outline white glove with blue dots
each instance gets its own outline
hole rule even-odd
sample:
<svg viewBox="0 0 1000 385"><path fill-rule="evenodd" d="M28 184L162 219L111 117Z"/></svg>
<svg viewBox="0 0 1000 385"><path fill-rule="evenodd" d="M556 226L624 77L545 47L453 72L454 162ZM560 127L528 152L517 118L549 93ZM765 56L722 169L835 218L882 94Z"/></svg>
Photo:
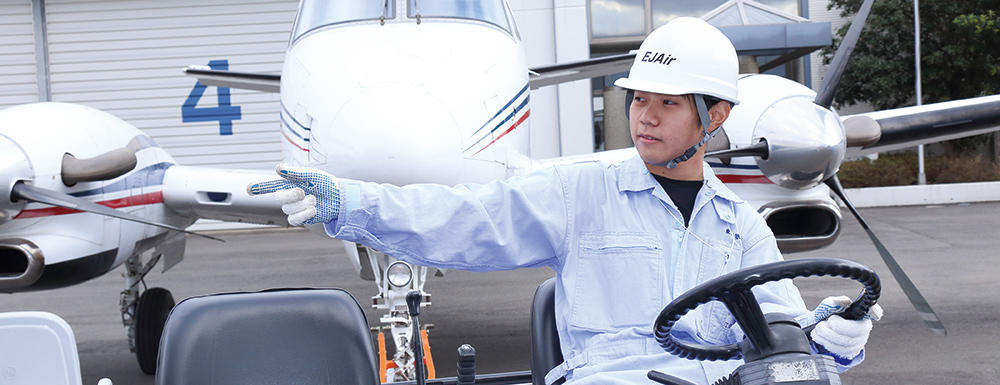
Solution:
<svg viewBox="0 0 1000 385"><path fill-rule="evenodd" d="M340 208L340 195L334 177L318 169L294 167L286 164L279 164L275 170L282 179L272 180L250 184L247 188L248 195L254 196L273 193L283 205L282 210L288 217L289 224L293 226L299 226L306 224L326 223L336 219Z"/></svg>
<svg viewBox="0 0 1000 385"><path fill-rule="evenodd" d="M813 312L813 321L817 323L811 334L812 340L840 359L850 360L857 356L863 349L869 337L873 321L879 320L883 314L882 308L877 304L873 305L861 320L848 320L836 314L844 312L853 302L849 297L844 296L826 297Z"/></svg>

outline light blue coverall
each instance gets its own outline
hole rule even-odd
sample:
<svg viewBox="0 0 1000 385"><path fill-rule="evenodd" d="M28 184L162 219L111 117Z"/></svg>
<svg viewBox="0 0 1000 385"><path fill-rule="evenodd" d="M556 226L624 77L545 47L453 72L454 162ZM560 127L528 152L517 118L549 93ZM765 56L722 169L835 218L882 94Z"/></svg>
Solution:
<svg viewBox="0 0 1000 385"><path fill-rule="evenodd" d="M662 308L678 295L704 281L741 268L782 260L773 235L761 216L723 184L705 163L704 184L696 199L689 226L684 225L681 214L638 156L614 165L592 162L554 167L527 175L482 185L412 185L400 187L340 179L341 203L338 218L326 224L326 233L337 238L361 243L404 261L426 266L481 271L547 266L556 271L555 307L564 363L551 371L545 380L548 384L565 375L568 384L624 384L651 383L645 373L652 368L700 384L708 384L732 372L743 361L701 362L679 358L664 352L652 337L652 323ZM674 327L674 336L694 342L714 344L735 343L744 337L725 306L712 301L685 315ZM764 312L785 312L804 324L811 315L790 279L755 287L754 292ZM864 352L841 369L861 363Z"/></svg>

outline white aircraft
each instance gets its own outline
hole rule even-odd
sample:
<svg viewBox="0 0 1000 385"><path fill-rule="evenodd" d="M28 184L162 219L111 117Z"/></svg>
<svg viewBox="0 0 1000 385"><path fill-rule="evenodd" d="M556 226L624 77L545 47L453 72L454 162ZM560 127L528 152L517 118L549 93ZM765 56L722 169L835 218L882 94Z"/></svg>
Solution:
<svg viewBox="0 0 1000 385"><path fill-rule="evenodd" d="M192 67L185 70L206 85L280 92L282 146L285 162L323 169L333 175L399 185L418 182L451 184L494 180L556 164L589 159L616 160L633 155L634 148L547 160L531 160L527 156L530 89L627 70L633 54L530 69L526 65L522 41L508 5L503 1L420 0L418 10L406 1L333 2L304 0L300 6L281 75L248 74ZM279 204L268 197L249 197L244 190L249 183L275 177L272 170L246 171L179 165L146 134L120 119L92 108L62 103L37 103L0 110L0 292L41 290L74 285L126 264L125 287L119 299L123 322L142 370L153 374L162 324L174 302L168 290L144 287L143 278L161 259L166 270L184 258L185 234L178 231L200 218L271 224L285 224ZM710 163L722 180L761 211L785 252L810 250L830 245L840 232L841 213L824 181L840 193L835 175L844 157L996 130L1000 119L1000 95L841 117L829 107L852 42L846 38L819 94L794 82L770 75L745 75L738 84L741 101L709 148L716 151ZM411 289L423 291L428 268L410 265L363 246L344 242L351 263L362 278L374 281L379 291L373 298L396 348L391 360L381 351L381 374L391 381L413 379L414 353L407 347L411 334L404 296ZM922 314L939 321L911 284L903 286ZM884 254L898 279L908 281L890 255Z"/></svg>

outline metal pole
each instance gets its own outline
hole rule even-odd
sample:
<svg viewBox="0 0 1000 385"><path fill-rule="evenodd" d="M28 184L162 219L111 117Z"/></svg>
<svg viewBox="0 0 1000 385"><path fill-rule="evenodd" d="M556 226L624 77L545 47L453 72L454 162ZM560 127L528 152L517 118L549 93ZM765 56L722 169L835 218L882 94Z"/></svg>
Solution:
<svg viewBox="0 0 1000 385"><path fill-rule="evenodd" d="M922 105L921 73L920 58L920 36L919 0L914 0L914 19L915 41L915 61L916 83L916 106ZM924 144L918 145L918 184L922 185L926 184L926 178L924 160Z"/></svg>

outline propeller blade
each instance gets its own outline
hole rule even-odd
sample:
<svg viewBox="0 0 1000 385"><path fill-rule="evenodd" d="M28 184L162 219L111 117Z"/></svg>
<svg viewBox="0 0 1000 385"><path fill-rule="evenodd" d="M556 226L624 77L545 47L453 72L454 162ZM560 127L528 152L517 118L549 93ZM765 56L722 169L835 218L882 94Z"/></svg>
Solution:
<svg viewBox="0 0 1000 385"><path fill-rule="evenodd" d="M759 157L765 160L769 157L769 147L766 140L762 140L756 144L744 147L710 152L705 154L705 157L733 157L754 156Z"/></svg>
<svg viewBox="0 0 1000 385"><path fill-rule="evenodd" d="M915 308L928 327L936 334L944 336L947 332L942 322L926 300L887 249L877 237L866 222L848 199L836 175L824 181L845 204L867 233L895 279L900 285L904 293Z"/></svg>
<svg viewBox="0 0 1000 385"><path fill-rule="evenodd" d="M814 103L827 108L831 107L838 86L852 52L855 47L870 11L874 0L866 0L862 5L851 24L848 31L837 50L827 71Z"/></svg>
<svg viewBox="0 0 1000 385"><path fill-rule="evenodd" d="M190 231L169 225L155 222L117 210L83 199L59 192L18 182L13 186L11 193L11 199L16 201L22 199L29 201L98 214L136 222L194 235L222 242L222 239Z"/></svg>

